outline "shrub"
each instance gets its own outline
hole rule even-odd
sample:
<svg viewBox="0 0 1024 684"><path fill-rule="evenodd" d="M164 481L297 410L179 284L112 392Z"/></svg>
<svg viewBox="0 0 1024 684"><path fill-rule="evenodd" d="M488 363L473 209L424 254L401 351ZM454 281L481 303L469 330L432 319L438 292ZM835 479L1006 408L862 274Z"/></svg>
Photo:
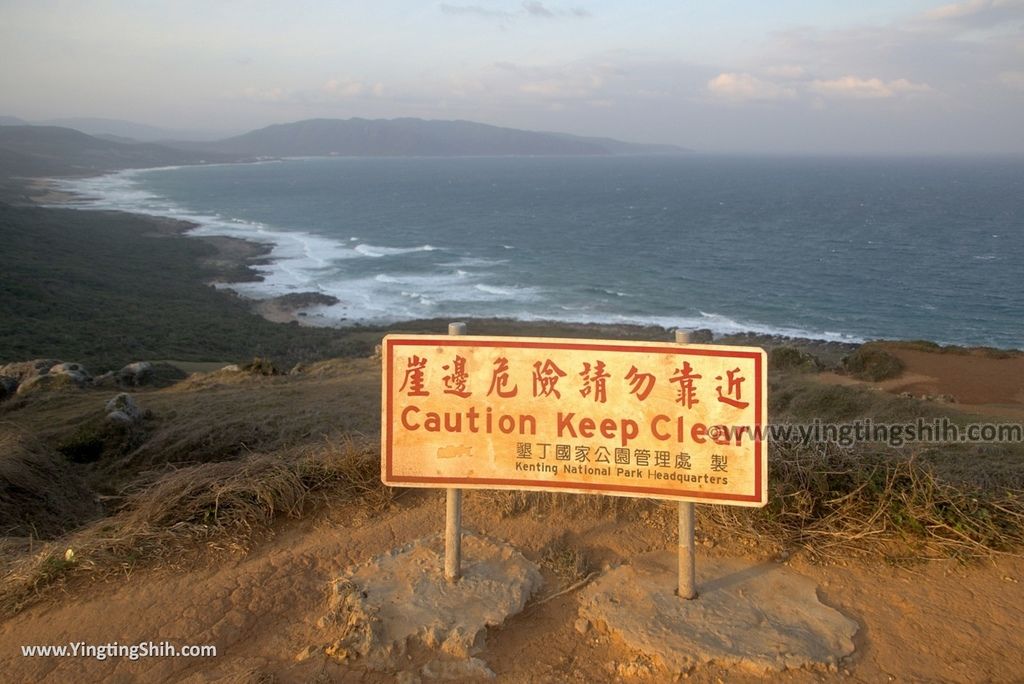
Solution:
<svg viewBox="0 0 1024 684"><path fill-rule="evenodd" d="M845 371L857 379L872 381L880 381L896 377L904 370L904 365L900 359L886 350L878 346L870 344L865 344L843 359L842 364Z"/></svg>
<svg viewBox="0 0 1024 684"><path fill-rule="evenodd" d="M825 368L818 358L811 354L790 346L781 346L770 350L768 354L768 363L769 369L779 371L816 372Z"/></svg>

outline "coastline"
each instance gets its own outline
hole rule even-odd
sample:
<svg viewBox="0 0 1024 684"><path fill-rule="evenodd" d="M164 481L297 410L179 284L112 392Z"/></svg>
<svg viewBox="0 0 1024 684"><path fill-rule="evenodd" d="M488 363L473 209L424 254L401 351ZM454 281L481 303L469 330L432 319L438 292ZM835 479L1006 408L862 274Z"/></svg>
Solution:
<svg viewBox="0 0 1024 684"><path fill-rule="evenodd" d="M93 208L85 205L86 196L56 187L65 178L57 177L27 178L29 187L39 192L30 198L39 206L68 208L86 211L115 211L149 222L168 223L176 234L202 242L215 250L213 255L203 259L203 266L215 272L215 276L206 282L230 289L231 284L257 283L265 280L256 268L273 263L270 255L275 245L255 238L221 235L196 235L193 230L202 226L194 222L127 210ZM313 290L299 290L278 296L256 297L231 291L246 304L252 313L271 323L293 325L308 329L326 329L363 333L374 331L402 330L408 332L429 332L445 328L450 319L445 317L403 319L382 323L354 320L334 319L331 324L324 323L320 313L323 308L344 302L339 297ZM494 317L457 317L470 323L481 334L646 339L671 339L675 329L653 324L634 323L586 322L540 319L532 321L494 315ZM687 328L695 337L695 343L707 343L762 346L769 349L781 346L793 346L819 357L829 366L837 365L843 357L871 340L825 338L748 330L724 333L707 328ZM982 346L968 346L967 349L990 349ZM113 172L94 173L97 178ZM883 341L900 342L897 338ZM963 345L947 345L953 349Z"/></svg>
<svg viewBox="0 0 1024 684"><path fill-rule="evenodd" d="M6 208L8 219L20 217L25 229L9 235L11 262L0 262L14 282L46 281L67 284L42 297L9 298L0 308L14 324L0 332L1 361L15 362L44 356L84 363L91 371L113 369L141 359L177 359L183 362L245 362L259 355L284 369L298 363L338 357L368 356L388 332L438 334L446 330L451 318L421 318L374 325L357 322L337 327L317 325L316 309L337 303L333 296L315 292L298 292L266 299L248 299L225 285L257 281L262 277L257 269L268 257L270 245L234 237L193 235L194 223L114 210L80 210L74 202L62 206ZM844 368L844 359L858 351L864 344L750 332L716 335L709 329L690 330L692 343L752 346L810 355L821 385L850 385L931 402L948 395L965 410L1014 418L1024 417L1024 388L1014 388L1012 380L1024 373L1022 352L893 341L877 343L902 360L905 371L894 380L881 382L857 380ZM675 330L655 325L529 321L496 317L464 319L471 335L520 336L671 341ZM86 273L97 269L107 274L92 291L80 292L76 284ZM46 264L45 273L21 270L26 263ZM61 260L60 255L70 250L74 256Z"/></svg>
<svg viewBox="0 0 1024 684"><path fill-rule="evenodd" d="M269 255L275 245L252 238L220 235L195 235L193 230L200 227L196 222L125 210L95 208L87 205L88 197L59 187L61 177L29 178L29 186L39 193L31 198L40 206L88 211L115 211L147 221L165 221L178 226L178 234L204 242L216 249L216 256L206 259L206 265L219 272L212 282L222 286L263 281L255 267L271 263ZM313 290L301 290L282 295L258 298L237 293L249 305L252 312L270 322L296 325L308 328L329 328L344 330L354 326L364 330L385 330L393 329L428 332L437 327L444 329L449 320L438 318L409 318L387 323L355 321L341 325L329 325L322 322L320 309L343 302L340 298ZM524 335L640 339L671 339L675 330L652 324L633 323L583 322L551 320L525 320L497 316L485 318L458 317L475 323L477 328L508 336ZM847 353L862 343L858 341L843 341L749 331L718 334L707 328L692 329L703 343L748 344L767 343L771 346L791 344L818 349L830 357Z"/></svg>
<svg viewBox="0 0 1024 684"><path fill-rule="evenodd" d="M25 359L52 353L41 343L56 335L119 348L127 360L184 359L190 353L219 363L193 363L198 374L169 387L42 387L0 405L5 442L24 462L14 473L33 486L12 505L25 536L5 536L7 583L0 597L7 619L0 640L12 649L23 643L59 643L64 625L75 624L77 637L95 643L166 631L170 614L173 633L209 635L228 656L213 677L237 668L244 679L254 676L244 649L258 649L261 669L305 680L331 671L341 681L359 676L358 666L322 658L323 587L334 581L340 558L376 558L436 532L443 492L383 489L375 433L380 427L380 362L369 354L386 331L444 334L448 318L409 320L386 326L317 327L300 315L334 299L319 293L296 293L253 303L222 287L233 278L259 278L258 265L270 246L230 237L191 235L192 223L126 212L0 206L0 236L10 237L8 259L0 252L0 273L17 286L45 279L54 291L46 307L66 306L32 334ZM857 618L859 655L835 667L863 681L921 673L906 666L909 643L918 661L935 660L925 673L938 679L960 677L964 661L989 678L1012 678L1024 670L1014 648L1021 583L1021 444L911 445L899 450L867 443L846 447L778 442L771 445L772 506L723 516L719 506L697 506L699 567L735 558L755 569L794 570L828 590L821 600ZM920 343L891 343L907 369L892 385L794 366L777 369L769 356L769 409L780 424L816 421L898 422L947 416L962 424L990 414L1024 419L1024 387L1015 413L993 414L975 401L1014 401L1014 381L1024 377L1024 354L939 347ZM555 585L548 598L557 598L591 580L605 564L629 565L644 550L661 548L677 523L676 505L600 497L530 496L501 491L470 491L465 506L471 526L529 551ZM580 654L590 680L624 671L602 665L631 662L590 623L581 637L576 598L529 603L526 613L487 641L486 656L499 672L529 678L544 670L520 657L525 643L536 651ZM470 318L469 334L670 340L673 332L665 327ZM694 341L797 348L831 368L865 345L752 333L716 336L706 329L692 332ZM174 659L87 661L93 677L181 678ZM145 410L126 445L99 408L123 390ZM21 658L14 672L23 679L81 675L82 661ZM89 462L72 460L66 452L98 440L100 453ZM957 392L973 382L957 404L901 395ZM315 561L311 567L282 574L281 561L297 554ZM142 336L158 325L152 335L160 345L181 342L184 353L146 346ZM579 581L562 576L565 556L580 560ZM278 623L310 626L282 641ZM125 628L122 612L102 610L112 605L128 607L135 620ZM106 507L80 513L70 506L95 500ZM565 525L537 526L557 513L567 513ZM260 362L222 368L247 354ZM716 668L710 675L734 676L740 669ZM944 647L938 655L929 644L937 633ZM0 358L9 350L0 328ZM50 525L40 540L36 520ZM80 286L98 284L76 300ZM224 633L225 615L238 623Z"/></svg>

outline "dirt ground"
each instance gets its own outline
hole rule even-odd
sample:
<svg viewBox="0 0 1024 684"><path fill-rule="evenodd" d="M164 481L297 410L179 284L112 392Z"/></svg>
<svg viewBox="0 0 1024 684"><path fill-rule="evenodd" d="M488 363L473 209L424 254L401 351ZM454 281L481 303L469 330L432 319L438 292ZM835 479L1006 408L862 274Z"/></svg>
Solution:
<svg viewBox="0 0 1024 684"><path fill-rule="evenodd" d="M32 607L0 625L0 664L6 681L200 681L393 681L395 674L367 672L357 663L339 663L318 652L299 662L295 657L305 649L329 644L332 636L315 625L326 609L328 582L344 568L442 529L444 497L434 490L411 490L402 495L387 515L369 516L357 506L342 507L317 520L285 523L246 557L227 557L179 575L153 569ZM820 599L859 623L855 652L837 672L803 670L770 675L771 681L806 682L839 679L854 681L1020 681L1024 676L1024 558L1009 558L966 566L950 561L897 569L866 560L826 566L808 564L797 555L788 564L817 583ZM503 682L612 681L632 665L636 681L670 681L681 676L696 682L764 682L763 675L707 666L688 673L666 672L602 634L576 632L577 597L571 592L545 603L528 604L525 612L489 632L481 657ZM628 562L635 555L673 545L675 532L669 512L636 520L543 518L530 513L504 518L485 494L467 496L464 526L510 542L536 561L546 546L561 537L587 554L593 567ZM180 644L214 644L219 652L216 658L150 658L142 659L30 658L19 655L22 645L83 641L95 644L165 640ZM540 599L561 589L562 581L547 569ZM431 656L422 653L410 658L407 669L415 673ZM749 555L744 558L751 566L778 561ZM724 550L701 547L697 561Z"/></svg>
<svg viewBox="0 0 1024 684"><path fill-rule="evenodd" d="M949 395L965 410L974 413L1018 419L1024 418L1024 355L1007 358L991 358L975 353L967 354L939 353L894 347L887 349L904 363L904 371L897 377L876 383L872 383L829 372L818 375L821 381L832 384L872 386L894 394L909 393L916 397Z"/></svg>
<svg viewBox="0 0 1024 684"><path fill-rule="evenodd" d="M510 516L493 493L469 492L462 520L466 529L511 543L543 568L546 584L522 614L489 631L480 655L501 682L671 681L682 678L699 682L936 681L947 682L1024 682L1024 556L1001 556L981 562L934 561L896 568L874 557L814 565L801 551L785 560L764 553L698 529L698 561L713 557L739 558L751 566L782 562L817 583L819 599L857 622L856 651L836 669L799 670L767 675L711 666L670 673L600 631L577 632L578 589L547 599L575 582L555 574L544 553L553 546L579 551L586 559L585 575L676 544L675 507L599 514L568 510L544 515L533 509ZM372 513L358 503L348 503L301 520L282 520L246 554L213 553L183 572L153 567L53 595L0 623L0 680L7 682L151 681L156 682L391 682L401 673L367 671L360 662L338 662L321 652L337 636L316 624L326 612L330 582L348 567L442 530L445 498L439 490L405 490L384 513ZM262 400L249 408L258 423L268 425L267 447L284 435L272 420L284 410L297 417L291 431L305 435L315 426L329 424L345 431L372 435L377 424L379 365L368 358L315 366L301 376L227 379L218 375L194 378L175 387L140 393L141 403L178 425L203 418L224 428L232 411L258 386ZM904 381L928 393L949 393L987 405L1021 403L1022 359L990 359L907 351ZM142 658L22 657L22 645L136 643L148 641L217 646L216 658ZM9 414L37 431L80 420L82 397L59 396L28 414ZM437 656L414 650L404 668L408 682ZM218 433L195 429L197 443L218 444ZM157 431L150 442L170 449L171 437ZM881 383L879 387L893 392L912 391ZM960 369L966 357L974 368ZM991 393L969 393L985 386Z"/></svg>

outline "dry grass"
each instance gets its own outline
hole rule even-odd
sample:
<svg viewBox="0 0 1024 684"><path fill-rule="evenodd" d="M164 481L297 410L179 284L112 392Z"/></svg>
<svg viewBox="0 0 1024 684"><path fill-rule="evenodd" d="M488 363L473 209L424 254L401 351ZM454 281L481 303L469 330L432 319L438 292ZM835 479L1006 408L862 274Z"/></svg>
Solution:
<svg viewBox="0 0 1024 684"><path fill-rule="evenodd" d="M565 493L531 492L515 490L471 490L471 496L478 497L504 517L514 517L529 512L542 516L556 513L574 516L589 516L593 517L608 516L615 518L632 516L638 512L654 508L658 504L649 500L626 497Z"/></svg>
<svg viewBox="0 0 1024 684"><path fill-rule="evenodd" d="M98 517L102 512L92 493L81 479L65 465L63 457L38 439L16 428L0 424L0 535L35 538L46 538L56 536L90 519Z"/></svg>
<svg viewBox="0 0 1024 684"><path fill-rule="evenodd" d="M698 531L704 537L731 544L738 542L771 551L804 549L811 558L832 559L852 555L869 555L895 561L981 558L1003 553L1019 553L1024 546L1024 491L983 489L965 482L951 483L940 479L924 460L897 450L850 449L826 443L803 445L772 444L769 468L769 504L762 509L714 505L697 505ZM625 497L507 491L474 491L507 517L526 513L589 516L612 515L650 521L648 513L659 507L665 528L674 526L675 505Z"/></svg>
<svg viewBox="0 0 1024 684"><path fill-rule="evenodd" d="M934 342L923 340L897 340L880 342L875 344L893 349L901 349L943 354L972 355L994 359L1003 359L1019 357L1023 352L1013 349L1003 349L980 346L968 347L957 345L940 345Z"/></svg>
<svg viewBox="0 0 1024 684"><path fill-rule="evenodd" d="M541 562L553 572L563 583L571 585L587 576L591 569L591 564L586 552L563 535L546 546L541 553Z"/></svg>
<svg viewBox="0 0 1024 684"><path fill-rule="evenodd" d="M379 455L375 449L344 438L275 454L254 454L232 461L194 465L170 472L128 494L119 512L59 540L42 544L31 553L9 560L0 583L0 612L14 613L50 588L76 579L99 578L130 572L141 563L158 561L167 568L186 561L184 552L199 545L207 549L242 551L257 532L267 529L277 516L299 517L326 501L359 499L368 506L379 509L387 505L392 493L379 483Z"/></svg>
<svg viewBox="0 0 1024 684"><path fill-rule="evenodd" d="M748 509L720 506L699 506L699 523L703 529L722 529L731 535L784 548L802 547L812 556L833 558L852 553L864 553L905 560L987 557L997 553L1018 552L1024 545L1024 491L986 491L963 483L953 484L940 480L931 468L914 456L896 452L857 452L830 444L795 445L773 444L769 480L770 484L769 503L764 509Z"/></svg>

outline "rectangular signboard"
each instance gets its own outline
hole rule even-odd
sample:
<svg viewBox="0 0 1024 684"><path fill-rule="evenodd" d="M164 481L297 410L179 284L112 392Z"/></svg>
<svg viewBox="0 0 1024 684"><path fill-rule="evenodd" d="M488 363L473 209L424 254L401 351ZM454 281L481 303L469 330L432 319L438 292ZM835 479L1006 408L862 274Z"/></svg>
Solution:
<svg viewBox="0 0 1024 684"><path fill-rule="evenodd" d="M763 507L767 488L767 444L761 438L767 422L766 355L760 348L662 343L534 338L424 335L388 335L382 346L382 481L392 486L513 489L596 493Z"/></svg>

